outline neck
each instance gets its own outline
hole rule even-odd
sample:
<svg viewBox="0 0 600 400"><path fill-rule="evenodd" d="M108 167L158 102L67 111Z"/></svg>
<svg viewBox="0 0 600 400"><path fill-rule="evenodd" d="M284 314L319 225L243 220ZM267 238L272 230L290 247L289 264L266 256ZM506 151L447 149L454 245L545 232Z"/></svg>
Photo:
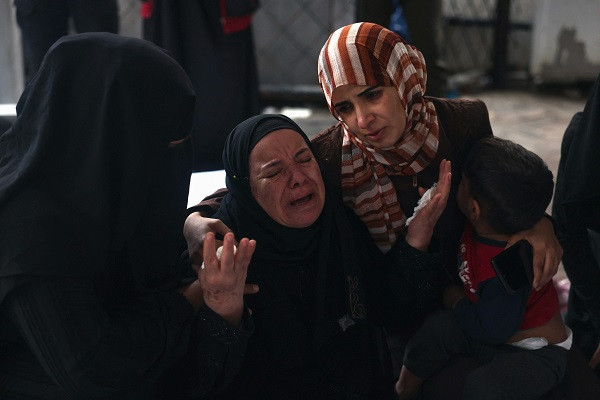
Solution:
<svg viewBox="0 0 600 400"><path fill-rule="evenodd" d="M481 222L472 222L473 227L474 231L478 236L489 239L497 241L504 241L504 242L508 241L511 235L507 234L503 234L495 232L489 225Z"/></svg>

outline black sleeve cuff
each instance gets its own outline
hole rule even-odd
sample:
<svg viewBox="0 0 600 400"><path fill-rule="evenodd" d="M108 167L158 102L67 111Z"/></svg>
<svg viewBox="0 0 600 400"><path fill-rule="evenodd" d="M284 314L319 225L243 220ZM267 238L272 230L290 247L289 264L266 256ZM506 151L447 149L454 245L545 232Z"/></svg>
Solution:
<svg viewBox="0 0 600 400"><path fill-rule="evenodd" d="M233 325L224 319L207 306L202 306L198 312L198 316L200 320L199 327L200 333L225 344L231 344L247 340L254 331L254 324L247 307L244 312L241 325L239 328Z"/></svg>
<svg viewBox="0 0 600 400"><path fill-rule="evenodd" d="M415 270L420 270L424 271L429 270L440 270L440 258L438 253L433 253L423 252L411 246L403 239L399 239L385 256L388 261L395 260L394 263L397 263L401 265L410 265Z"/></svg>

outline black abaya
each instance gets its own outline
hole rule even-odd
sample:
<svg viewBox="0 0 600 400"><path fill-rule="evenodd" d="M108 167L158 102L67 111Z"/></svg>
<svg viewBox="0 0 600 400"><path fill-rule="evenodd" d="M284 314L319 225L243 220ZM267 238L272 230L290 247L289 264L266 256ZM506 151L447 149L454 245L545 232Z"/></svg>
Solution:
<svg viewBox="0 0 600 400"><path fill-rule="evenodd" d="M181 67L163 51L147 41L99 33L64 37L52 47L17 105L18 117L12 128L0 136L0 398L57 398L108 398L140 399L184 397L185 393L203 394L225 384L237 370L244 350L246 333L233 327L206 308L198 314L177 290L182 275L177 269L191 168L188 138L194 104L193 88Z"/></svg>
<svg viewBox="0 0 600 400"><path fill-rule="evenodd" d="M317 400L352 399L393 399L391 367L378 357L386 358L380 329L375 326L383 321L384 308L392 307L387 301L390 289L385 280L381 254L371 241L362 242L357 238L364 237L366 229L351 211L343 205L333 186L325 182L326 193L323 211L313 224L304 228L287 227L273 220L254 198L250 186L250 153L258 141L277 130L288 129L298 132L312 151L312 144L296 123L281 115L259 115L240 123L228 137L223 157L228 193L223 199L216 217L230 227L238 238L245 237L256 239L257 245L248 270L248 283L256 283L260 288L258 293L245 297L252 312L256 329L249 341L247 354L240 372L228 389L218 399L313 399Z"/></svg>

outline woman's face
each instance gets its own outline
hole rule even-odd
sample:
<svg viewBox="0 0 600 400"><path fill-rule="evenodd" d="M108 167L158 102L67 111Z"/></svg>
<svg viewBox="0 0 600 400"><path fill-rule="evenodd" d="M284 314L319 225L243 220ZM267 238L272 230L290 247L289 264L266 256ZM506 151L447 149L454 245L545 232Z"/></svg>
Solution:
<svg viewBox="0 0 600 400"><path fill-rule="evenodd" d="M323 209L325 198L325 188L319 167L313 155L303 138L296 131L289 129L282 129L271 132L259 141L250 153L249 163L251 191L257 202L273 220L282 225L294 228L302 228L307 227L314 223L320 215Z"/></svg>
<svg viewBox="0 0 600 400"><path fill-rule="evenodd" d="M363 141L375 148L385 148L390 147L397 143L403 135L406 125L406 114L397 91L395 87L387 86L370 86L349 84L340 86L333 90L331 100L337 116L347 125L348 129Z"/></svg>

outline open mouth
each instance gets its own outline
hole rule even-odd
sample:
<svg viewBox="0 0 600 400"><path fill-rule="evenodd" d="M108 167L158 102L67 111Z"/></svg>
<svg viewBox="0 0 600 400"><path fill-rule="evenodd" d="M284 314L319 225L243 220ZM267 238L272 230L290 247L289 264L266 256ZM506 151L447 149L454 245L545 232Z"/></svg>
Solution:
<svg viewBox="0 0 600 400"><path fill-rule="evenodd" d="M290 203L293 206L300 206L304 205L308 203L312 200L313 196L313 195L311 192L310 194L295 200Z"/></svg>

